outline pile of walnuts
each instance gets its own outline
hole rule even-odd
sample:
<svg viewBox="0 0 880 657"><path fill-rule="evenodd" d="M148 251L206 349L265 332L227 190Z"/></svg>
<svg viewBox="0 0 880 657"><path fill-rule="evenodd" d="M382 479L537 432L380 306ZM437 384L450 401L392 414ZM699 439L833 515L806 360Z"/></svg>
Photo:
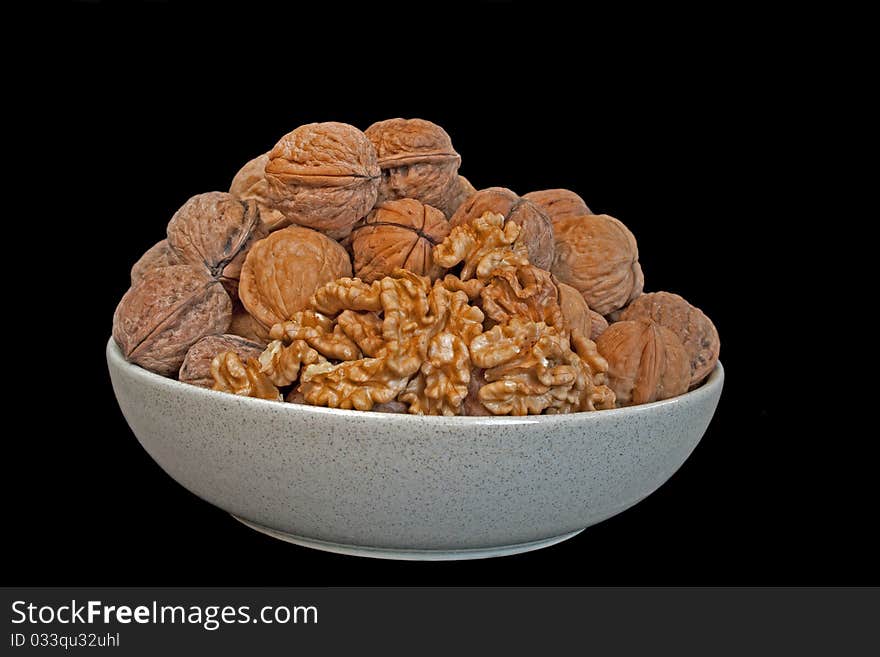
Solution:
<svg viewBox="0 0 880 657"><path fill-rule="evenodd" d="M188 383L245 396L347 409L439 415L517 415L590 411L668 399L700 384L716 366L720 342L712 321L680 296L666 292L644 293L636 239L623 223L610 216L593 214L578 194L560 188L519 195L503 187L476 190L458 172L461 159L443 128L422 119L393 119L376 123L363 132L345 123L306 124L285 135L272 149L248 162L235 176L228 192L210 192L192 197L171 217L165 238L146 252L131 269L131 285L113 315L113 337L126 359L152 371Z"/></svg>

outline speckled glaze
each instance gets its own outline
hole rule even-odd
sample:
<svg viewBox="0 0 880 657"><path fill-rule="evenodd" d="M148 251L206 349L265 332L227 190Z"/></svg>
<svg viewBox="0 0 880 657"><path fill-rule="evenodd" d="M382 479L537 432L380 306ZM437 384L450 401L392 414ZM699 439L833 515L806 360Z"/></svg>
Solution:
<svg viewBox="0 0 880 657"><path fill-rule="evenodd" d="M112 384L123 414L144 448L171 477L200 497L265 533L307 546L350 554L411 559L463 559L509 554L551 545L631 506L658 488L680 467L704 434L720 398L724 374L720 362L702 387L676 398L629 408L555 416L503 417L426 417L339 410L238 397L166 379L124 361L112 338L106 349Z"/></svg>

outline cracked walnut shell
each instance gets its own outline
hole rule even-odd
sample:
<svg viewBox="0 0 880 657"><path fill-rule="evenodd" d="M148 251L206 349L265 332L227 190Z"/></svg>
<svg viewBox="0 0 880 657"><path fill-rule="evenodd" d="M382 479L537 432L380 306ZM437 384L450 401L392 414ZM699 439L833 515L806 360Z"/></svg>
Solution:
<svg viewBox="0 0 880 657"><path fill-rule="evenodd" d="M620 321L612 324L599 337L596 343L599 352L608 363L608 385L615 392L619 406L648 403L680 395L687 391L691 377L690 359L680 340L673 331L652 321Z"/></svg>
<svg viewBox="0 0 880 657"><path fill-rule="evenodd" d="M376 206L365 219L354 228L351 238L354 272L356 276L367 282L391 275L395 268L403 268L435 280L443 272L442 268L435 264L432 255L433 247L443 241L450 231L450 225L441 211L414 199L406 198L382 203Z"/></svg>
<svg viewBox="0 0 880 657"><path fill-rule="evenodd" d="M651 320L671 330L677 335L688 354L692 369L690 385L694 386L707 377L715 367L719 356L720 342L718 333L713 323L702 311L689 303L679 295L663 291L640 295L620 315L620 320Z"/></svg>
<svg viewBox="0 0 880 657"><path fill-rule="evenodd" d="M211 370L211 364L216 356L225 351L234 351L243 362L250 358L258 358L263 350L263 346L235 335L227 334L206 336L194 344L187 352L179 371L178 380L202 387L211 388L215 382Z"/></svg>
<svg viewBox="0 0 880 657"><path fill-rule="evenodd" d="M555 226L556 256L551 271L563 283L570 285L581 292L590 308L600 314L607 315L621 308L641 294L644 281L638 258L638 250L635 238L622 222L608 215L586 215L558 220Z"/></svg>
<svg viewBox="0 0 880 657"><path fill-rule="evenodd" d="M141 280L127 291L118 304L113 317L113 336L125 359L166 377L177 373L190 347L204 336L225 332L230 322L232 304L223 287L204 270L187 265L174 265L152 270L146 273Z"/></svg>
<svg viewBox="0 0 880 657"><path fill-rule="evenodd" d="M253 201L242 201L225 192L208 192L191 197L174 215L167 226L167 239L169 247L180 261L195 266L204 266L211 275L222 282L232 298L237 297L237 289L243 263L250 247L265 234L257 204Z"/></svg>
<svg viewBox="0 0 880 657"><path fill-rule="evenodd" d="M378 203L406 198L412 198L438 209L448 218L461 202L465 192L457 176L461 158L452 145L449 135L439 126L427 120L395 118L374 123L364 132L375 147L382 176L377 199Z"/></svg>
<svg viewBox="0 0 880 657"><path fill-rule="evenodd" d="M239 291L240 298L246 310L266 328L290 318L297 312L306 308L313 292L325 283L344 277L351 276L351 266L348 254L342 246L319 232L298 226L290 226L272 233L267 237L255 243L248 254L242 269Z"/></svg>
<svg viewBox="0 0 880 657"><path fill-rule="evenodd" d="M341 239L347 236L356 222L367 214L376 202L381 173L373 144L360 130L344 123L328 122L303 125L284 136L269 153L269 160L265 166L266 186L266 204L283 214L288 222L317 230L334 239Z"/></svg>
<svg viewBox="0 0 880 657"><path fill-rule="evenodd" d="M449 220L453 228L472 222L487 212L500 213L504 218L504 223L513 222L519 225L521 230L520 240L528 252L529 262L539 268L549 270L554 260L555 250L553 227L549 218L542 209L530 201L520 197L507 188L491 187L477 192L469 198L458 208Z"/></svg>

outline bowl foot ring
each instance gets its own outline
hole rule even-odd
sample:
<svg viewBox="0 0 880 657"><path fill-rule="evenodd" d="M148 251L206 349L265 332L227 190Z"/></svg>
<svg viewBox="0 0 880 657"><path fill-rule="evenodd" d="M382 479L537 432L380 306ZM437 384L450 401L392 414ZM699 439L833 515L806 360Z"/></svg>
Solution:
<svg viewBox="0 0 880 657"><path fill-rule="evenodd" d="M385 559L436 561L477 559L513 555L548 547L573 537L584 530L580 529L564 534L530 542L481 548L426 550L428 549L403 549L381 548L335 543L295 535L269 528L234 515L232 517L250 528L274 538L305 547L335 553L356 556Z"/></svg>

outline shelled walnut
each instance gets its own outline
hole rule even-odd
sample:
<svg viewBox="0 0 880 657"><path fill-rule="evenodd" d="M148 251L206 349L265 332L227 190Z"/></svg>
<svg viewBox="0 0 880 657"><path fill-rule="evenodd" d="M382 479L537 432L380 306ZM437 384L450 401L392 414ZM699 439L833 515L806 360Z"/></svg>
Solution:
<svg viewBox="0 0 880 657"><path fill-rule="evenodd" d="M230 320L232 304L222 285L204 270L187 265L175 265L150 270L124 294L113 316L113 336L125 359L166 377L177 373L190 347L204 336L227 331Z"/></svg>
<svg viewBox="0 0 880 657"><path fill-rule="evenodd" d="M711 373L717 363L720 347L719 335L714 325L702 311L689 303L679 295L663 291L641 295L626 307L621 314L621 320L651 320L671 330L677 335L688 354L692 370L690 386L697 385Z"/></svg>
<svg viewBox="0 0 880 657"><path fill-rule="evenodd" d="M242 201L225 192L210 192L193 196L174 214L167 227L167 240L169 248L180 262L207 269L211 276L222 282L232 298L236 298L241 269L247 254L254 242L262 238L267 232L262 224L257 204L253 201Z"/></svg>
<svg viewBox="0 0 880 657"><path fill-rule="evenodd" d="M351 265L348 254L342 246L319 232L298 226L290 226L272 233L267 237L255 243L248 254L242 269L239 291L240 298L247 311L266 328L291 317L295 312L305 309L311 296L317 288L327 282L351 275Z"/></svg>
<svg viewBox="0 0 880 657"><path fill-rule="evenodd" d="M212 375L215 381L213 389L242 396L258 398L273 401L281 401L282 397L280 392L267 375L262 372L260 362L252 357L244 361L233 351L223 351L215 357L211 365Z"/></svg>
<svg viewBox="0 0 880 657"><path fill-rule="evenodd" d="M382 176L379 188L377 203L406 198L415 199L440 210L449 218L462 200L466 190L462 187L457 174L461 158L454 149L449 135L439 126L427 120L394 118L375 123L366 129L365 133L375 147Z"/></svg>
<svg viewBox="0 0 880 657"><path fill-rule="evenodd" d="M453 228L465 224L471 223L488 212L502 214L505 223L514 222L520 227L521 233L520 240L527 250L530 263L540 268L549 270L554 260L555 250L553 227L549 218L542 209L530 201L520 197L510 190L502 187L491 187L477 192L465 201L455 212L450 221Z"/></svg>
<svg viewBox="0 0 880 657"><path fill-rule="evenodd" d="M329 122L303 125L284 136L269 153L269 160L265 166L266 187L265 200L267 205L283 214L287 222L307 227L321 232L334 239L346 238L354 224L368 212L376 202L381 174L375 149L371 141L358 129L345 123Z"/></svg>
<svg viewBox="0 0 880 657"><path fill-rule="evenodd" d="M591 309L604 316L621 308L641 294L644 281L638 258L638 250L635 238L622 222L607 215L585 215L560 219L555 225L556 256L551 270L558 279L580 291Z"/></svg>
<svg viewBox="0 0 880 657"><path fill-rule="evenodd" d="M360 222L354 227L351 237L351 246L355 275L367 282L389 275L397 268L403 268L435 280L444 271L432 259L432 249L448 235L450 228L448 221L440 210L410 198L381 202Z"/></svg>
<svg viewBox="0 0 880 657"><path fill-rule="evenodd" d="M619 321L609 326L599 337L596 343L599 353L607 360L609 385L616 395L619 405L641 404L664 399L682 394L687 391L691 378L691 368L689 356L676 334L671 330L652 321Z"/></svg>
<svg viewBox="0 0 880 657"><path fill-rule="evenodd" d="M447 238L434 248L433 256L436 263L447 269L461 265L458 277L461 281L468 281L475 277L484 282L496 269L529 265L528 251L520 238L522 233L519 225L512 221L505 222L504 215L488 211L474 219L453 228Z"/></svg>

